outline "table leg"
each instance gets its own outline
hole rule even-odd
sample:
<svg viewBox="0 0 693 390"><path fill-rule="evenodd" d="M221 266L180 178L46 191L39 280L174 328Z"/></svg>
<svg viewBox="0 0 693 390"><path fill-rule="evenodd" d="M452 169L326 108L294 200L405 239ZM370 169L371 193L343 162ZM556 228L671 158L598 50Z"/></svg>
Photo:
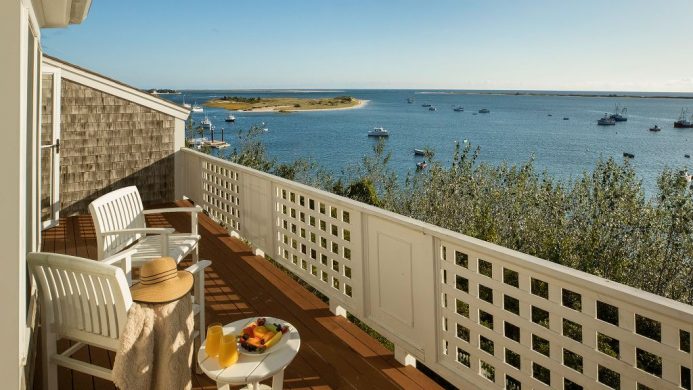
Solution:
<svg viewBox="0 0 693 390"><path fill-rule="evenodd" d="M273 376L272 383L272 390L281 390L283 389L284 371L283 369Z"/></svg>

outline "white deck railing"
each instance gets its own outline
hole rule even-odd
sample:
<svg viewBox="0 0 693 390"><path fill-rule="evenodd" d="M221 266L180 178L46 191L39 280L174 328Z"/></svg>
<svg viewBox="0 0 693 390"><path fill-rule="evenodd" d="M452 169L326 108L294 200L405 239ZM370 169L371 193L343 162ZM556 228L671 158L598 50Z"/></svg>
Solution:
<svg viewBox="0 0 693 390"><path fill-rule="evenodd" d="M459 387L526 389L556 388L575 389L670 389L691 388L693 307L495 245L197 152L184 148L178 167L179 189L218 220L328 297L335 313L350 312L395 343L395 356L405 364L417 360Z"/></svg>

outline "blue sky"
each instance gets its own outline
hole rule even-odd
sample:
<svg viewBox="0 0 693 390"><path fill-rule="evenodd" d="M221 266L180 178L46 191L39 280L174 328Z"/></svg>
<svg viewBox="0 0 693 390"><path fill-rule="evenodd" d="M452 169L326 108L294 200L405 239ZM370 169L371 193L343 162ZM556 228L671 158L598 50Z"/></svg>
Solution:
<svg viewBox="0 0 693 390"><path fill-rule="evenodd" d="M544 0L445 0L425 1L395 0L354 0L172 1L94 0L85 23L64 29L43 29L44 52L142 88L353 88L538 89L641 91L693 91L693 52L692 48L693 0L582 0L566 1Z"/></svg>

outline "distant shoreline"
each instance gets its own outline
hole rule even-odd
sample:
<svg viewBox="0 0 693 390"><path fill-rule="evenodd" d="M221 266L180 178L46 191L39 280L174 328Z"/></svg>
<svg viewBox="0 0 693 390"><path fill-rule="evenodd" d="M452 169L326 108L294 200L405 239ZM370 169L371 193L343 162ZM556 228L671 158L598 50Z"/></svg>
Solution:
<svg viewBox="0 0 693 390"><path fill-rule="evenodd" d="M295 98L250 98L249 101L239 101L219 99L213 99L204 103L205 106L223 108L230 111L245 112L268 112L289 113L302 112L331 111L357 109L365 106L370 101L348 97L337 97L335 98L317 99Z"/></svg>
<svg viewBox="0 0 693 390"><path fill-rule="evenodd" d="M507 96L527 96L550 97L573 97L596 98L622 98L645 99L682 99L689 100L693 99L693 96L654 95L613 94L615 93L603 94L586 93L536 92L515 92L473 91L437 92L430 91L432 92L415 92L415 94L446 95L484 95Z"/></svg>

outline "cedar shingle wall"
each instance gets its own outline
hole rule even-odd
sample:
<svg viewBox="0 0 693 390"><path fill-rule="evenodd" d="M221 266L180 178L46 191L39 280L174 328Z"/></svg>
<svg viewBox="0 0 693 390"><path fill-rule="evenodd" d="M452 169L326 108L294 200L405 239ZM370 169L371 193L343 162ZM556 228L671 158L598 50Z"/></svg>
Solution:
<svg viewBox="0 0 693 390"><path fill-rule="evenodd" d="M60 189L61 197L61 215L66 216L81 213L88 213L88 204L96 197L123 186L134 185L138 187L144 203L160 203L174 199L174 118L151 109L79 84L63 78L62 82L61 113Z"/></svg>

